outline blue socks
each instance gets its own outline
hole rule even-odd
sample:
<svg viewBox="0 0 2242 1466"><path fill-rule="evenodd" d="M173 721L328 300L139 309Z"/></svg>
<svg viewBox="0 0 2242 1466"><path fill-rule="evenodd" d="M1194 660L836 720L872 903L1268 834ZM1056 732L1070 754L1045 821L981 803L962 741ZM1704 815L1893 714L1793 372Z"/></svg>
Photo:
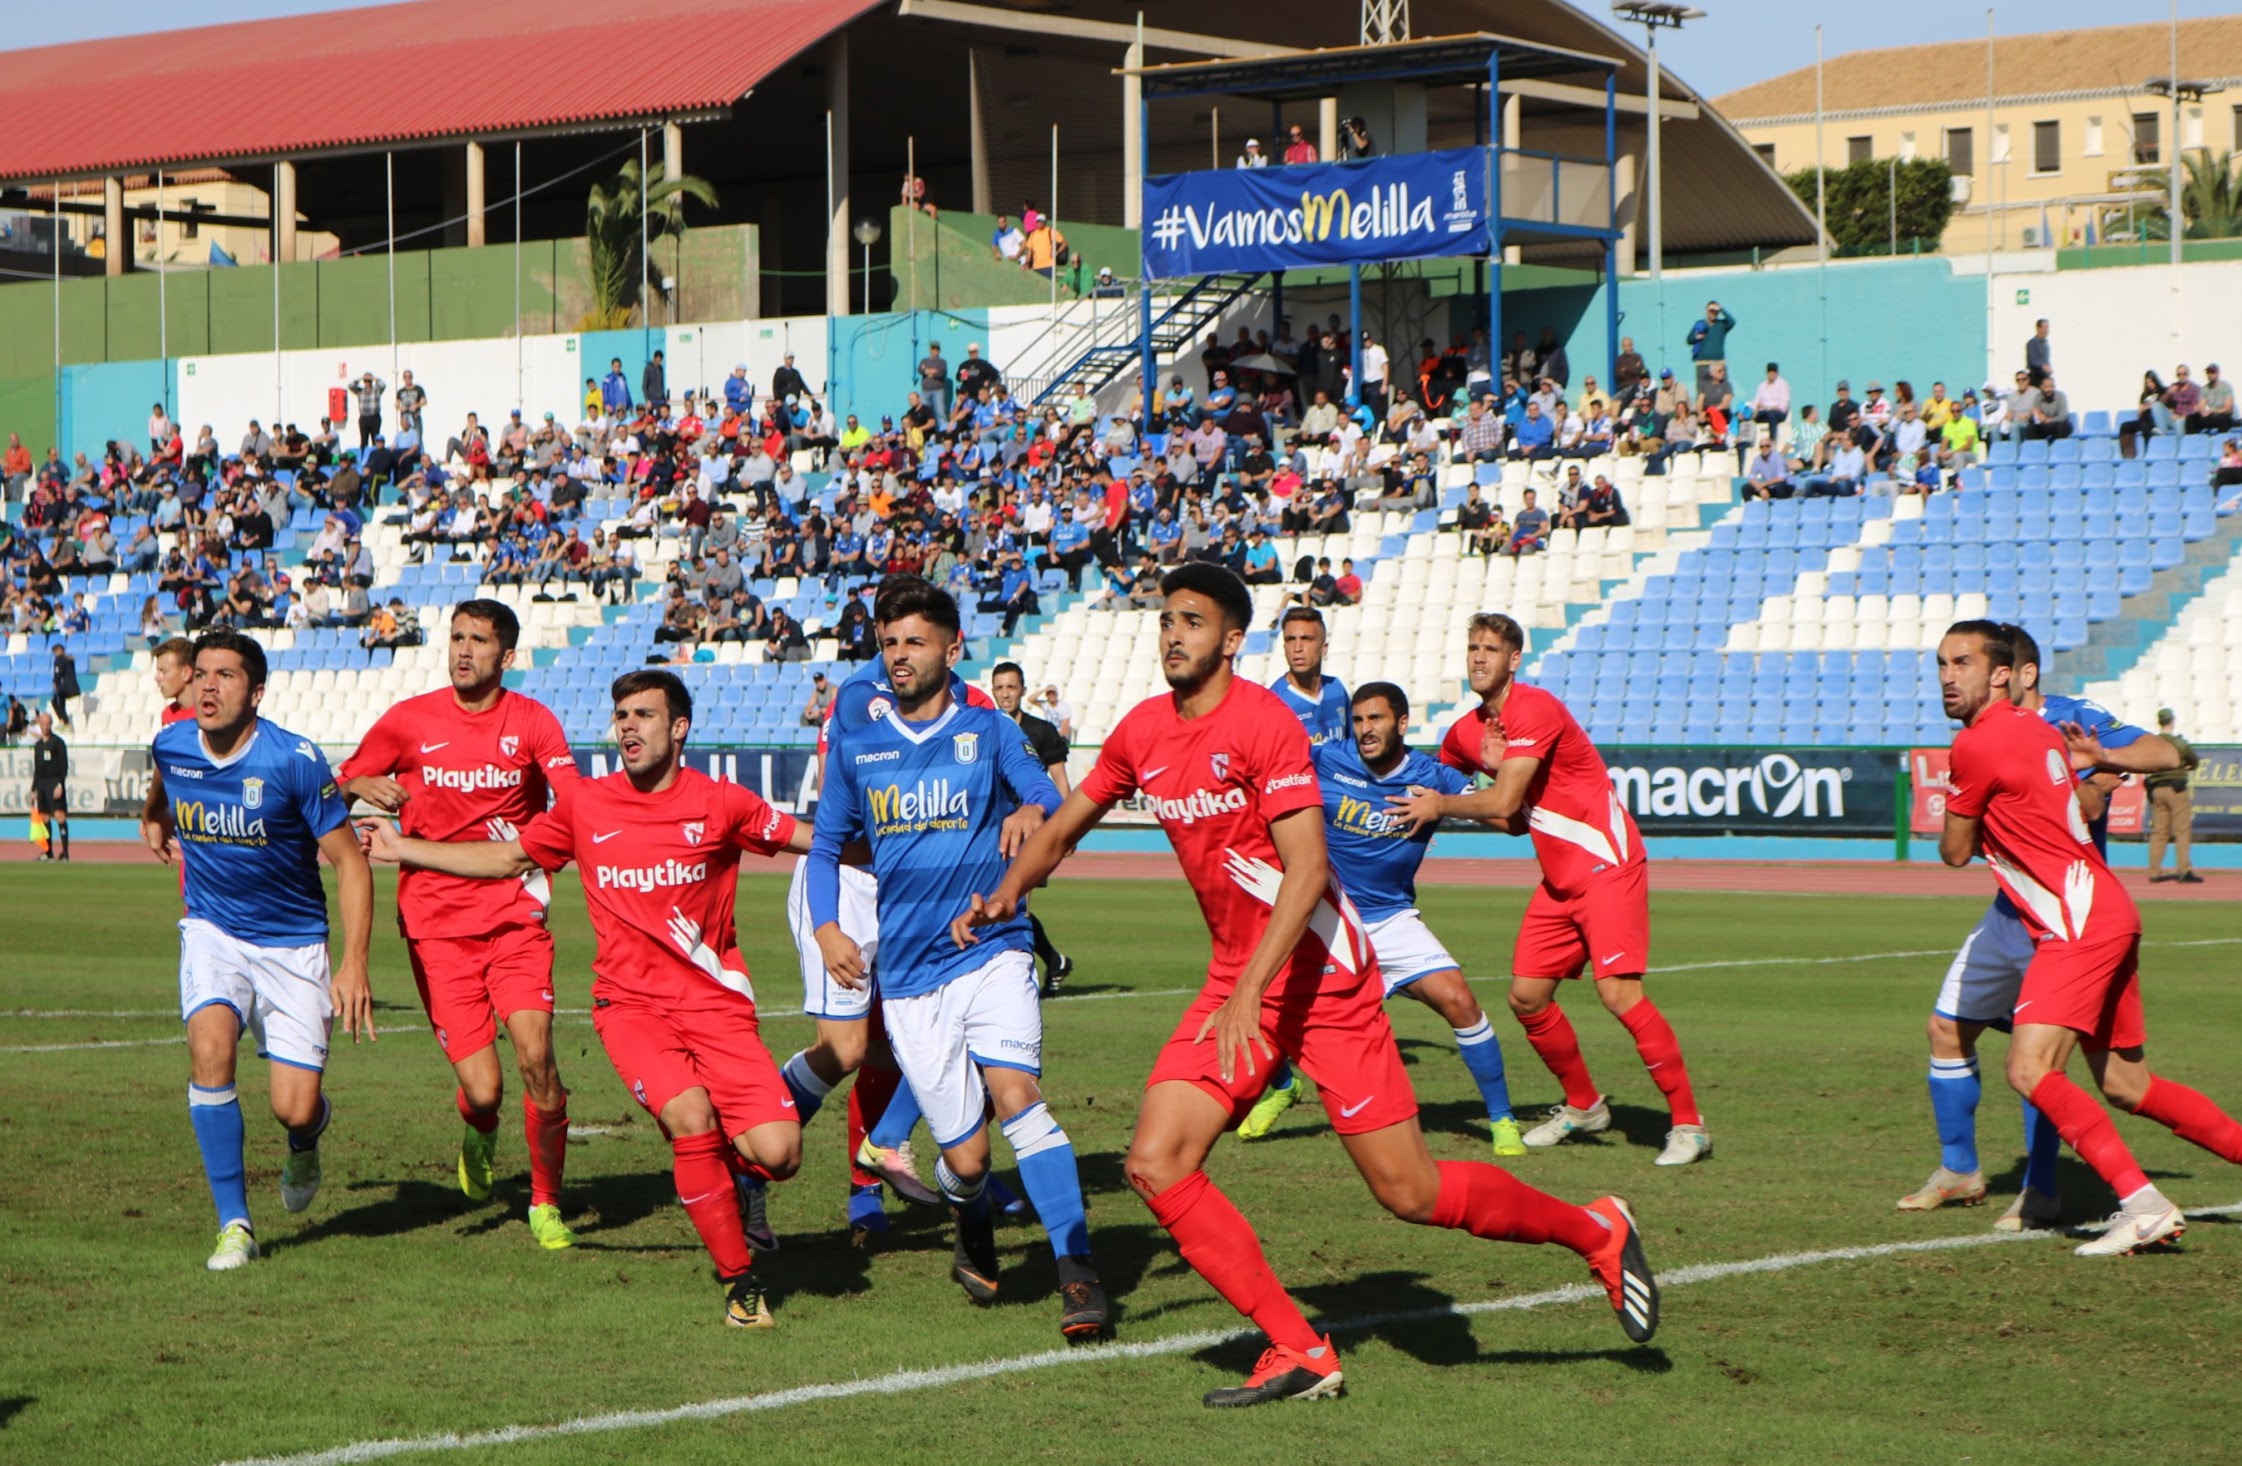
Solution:
<svg viewBox="0 0 2242 1466"><path fill-rule="evenodd" d="M795 1101L798 1123L806 1126L822 1106L832 1087L817 1076L808 1063L805 1051L799 1051L782 1066L781 1075Z"/></svg>
<svg viewBox="0 0 2242 1466"><path fill-rule="evenodd" d="M867 1138L875 1147L892 1150L906 1141L922 1116L921 1108L908 1079L899 1077L895 1090L882 1114L867 1132Z"/></svg>
<svg viewBox="0 0 2242 1466"><path fill-rule="evenodd" d="M1974 1119L1982 1093L1978 1059L1974 1055L1961 1059L1931 1058L1928 1088L1942 1149L1942 1165L1949 1171L1966 1175L1979 1170Z"/></svg>
<svg viewBox="0 0 2242 1466"><path fill-rule="evenodd" d="M1484 1016L1476 1025L1468 1029L1453 1030L1461 1057L1481 1093L1492 1122L1512 1118L1511 1100L1508 1092L1502 1053L1490 1020Z"/></svg>
<svg viewBox="0 0 2242 1466"><path fill-rule="evenodd" d="M1014 1151L1023 1184L1058 1258L1088 1259L1090 1247L1075 1151L1068 1136L1051 1115L1045 1103L1039 1102L1002 1123L1003 1132Z"/></svg>
<svg viewBox="0 0 2242 1466"><path fill-rule="evenodd" d="M1268 1091L1286 1090L1294 1085L1294 1072L1288 1059L1280 1058L1267 1086Z"/></svg>
<svg viewBox="0 0 2242 1466"><path fill-rule="evenodd" d="M2058 1196L2057 1165L2063 1141L2054 1124L2027 1100L2021 1103L2027 1154L2024 1186L2051 1198Z"/></svg>
<svg viewBox="0 0 2242 1466"><path fill-rule="evenodd" d="M188 1095L190 1116L221 1230L232 1222L250 1224L244 1161L244 1124L235 1087L209 1088L190 1084Z"/></svg>

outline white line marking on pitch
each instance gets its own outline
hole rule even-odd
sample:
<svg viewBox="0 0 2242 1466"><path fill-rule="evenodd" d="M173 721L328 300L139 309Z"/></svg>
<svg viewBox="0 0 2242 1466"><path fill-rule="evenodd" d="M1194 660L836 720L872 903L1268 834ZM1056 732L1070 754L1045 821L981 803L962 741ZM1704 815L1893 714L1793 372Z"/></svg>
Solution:
<svg viewBox="0 0 2242 1466"><path fill-rule="evenodd" d="M1649 975L1760 967L1844 965L1878 961L1950 956L1952 949L1942 947L1816 957L1775 957L1721 960L1650 967ZM112 1011L15 1009L0 1011L0 1018L105 1018L174 1017L172 1010L116 1010ZM0 1053L35 1053L152 1046L183 1042L180 1036L164 1038L0 1047ZM1063 998L1066 1007L1100 1001L1160 998L1195 995L1201 989L1180 987L1079 993ZM2242 944L2242 937L2143 942L2146 947L2196 948ZM589 1015L590 1009L555 1008L555 1016L578 1017ZM1498 974L1469 978L1474 984L1508 980ZM378 1030L384 1034L418 1031L418 1028ZM796 1016L787 1012L773 1016Z"/></svg>
<svg viewBox="0 0 2242 1466"><path fill-rule="evenodd" d="M772 1411L802 1404L930 1389L1056 1367L1168 1356L1205 1349L1255 1335L1252 1329L1201 1330L1144 1341L1071 1348L931 1369L896 1371L867 1379L801 1386L763 1394L732 1397L661 1409L616 1412L542 1425L515 1425L465 1434L451 1432L414 1438L365 1441L319 1451L232 1461L223 1466L344 1466L408 1454L482 1450L549 1439L617 1432ZM1777 1273L1825 1263L1875 1259L2047 1239L2047 1234L1987 1232L1952 1237L1784 1254L1733 1262L1690 1265L1659 1275L1664 1290L1739 1276ZM1577 1284L1509 1298L1367 1316L1325 1323L1331 1332L1354 1332L1400 1323L1532 1309L1604 1297L1600 1286ZM2242 1214L2242 1203L2188 1210L2190 1218Z"/></svg>

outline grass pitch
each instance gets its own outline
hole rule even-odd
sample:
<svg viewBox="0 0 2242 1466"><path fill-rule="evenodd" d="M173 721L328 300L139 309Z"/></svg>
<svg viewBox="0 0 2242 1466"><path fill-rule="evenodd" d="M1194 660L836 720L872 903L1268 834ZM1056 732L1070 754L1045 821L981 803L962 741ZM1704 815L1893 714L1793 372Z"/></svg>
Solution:
<svg viewBox="0 0 2242 1466"><path fill-rule="evenodd" d="M392 923L378 919L374 977L384 1038L335 1055L324 1193L300 1218L277 1204L282 1139L264 1111L264 1066L245 1055L240 1080L264 1262L227 1276L201 1270L214 1227L183 1104L172 875L155 867L7 867L0 889L0 1462L201 1462L327 1450L359 1442L535 1426L1055 1350L1053 1270L1039 1229L1005 1229L1006 1302L975 1311L950 1283L940 1218L897 1208L895 1233L871 1252L847 1244L839 1113L812 1124L802 1177L772 1193L783 1251L760 1262L780 1323L768 1334L722 1328L719 1291L671 1190L667 1148L612 1075L581 1013L558 1020L574 1125L566 1209L582 1245L541 1254L521 1223L527 1179L511 1077L496 1198L476 1207L457 1193L450 1074L421 1018ZM1355 1327L1340 1335L1351 1392L1343 1403L1212 1414L1197 1395L1251 1367L1250 1342L1066 1362L901 1392L472 1449L478 1461L849 1461L1616 1462L2229 1460L2242 1306L2242 1226L2206 1218L2176 1253L2095 1265L2056 1240L1864 1258L1674 1287L1655 1343L1628 1347L1601 1300ZM1654 898L1656 958L1652 989L1679 1032L1719 1151L1709 1163L1670 1172L1650 1166L1666 1117L1623 1032L1582 990L1567 1004L1618 1119L1612 1134L1512 1163L1532 1183L1577 1201L1615 1190L1633 1199L1658 1268L1983 1233L2017 1182L2018 1120L1990 1037L1981 1135L1996 1206L1915 1217L1891 1208L1938 1160L1924 1089L1923 1021L1950 951L1982 910L1982 900L1668 894ZM1181 883L1067 881L1036 899L1078 976L1047 1013L1047 1093L1081 1153L1094 1239L1126 1344L1236 1327L1236 1316L1184 1266L1120 1176L1144 1072L1204 966L1204 927ZM1211 1165L1311 1314L1342 1321L1528 1295L1585 1280L1570 1254L1403 1226L1379 1212L1311 1104L1259 1144L1224 1143ZM2147 905L2146 995L2157 1067L2242 1108L2234 914L2213 903ZM1485 1158L1484 1117L1443 1023L1402 1000L1392 1008L1437 1156ZM740 914L774 1052L806 1041L779 876L745 879ZM1503 973L1524 891L1428 888L1425 913L1471 974ZM2152 1126L2119 1121L2154 1178L2189 1207L2242 1203L2242 1174ZM556 902L561 1004L587 1006L590 944L580 898L564 879ZM1487 981L1522 1116L1559 1097ZM2092 1174L2066 1159L2067 1211L2085 1221L2113 1204Z"/></svg>

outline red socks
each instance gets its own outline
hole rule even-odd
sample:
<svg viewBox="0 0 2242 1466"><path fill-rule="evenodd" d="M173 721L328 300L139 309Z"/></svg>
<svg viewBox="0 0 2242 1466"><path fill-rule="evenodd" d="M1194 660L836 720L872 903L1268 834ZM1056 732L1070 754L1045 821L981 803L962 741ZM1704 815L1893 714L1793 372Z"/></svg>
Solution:
<svg viewBox="0 0 2242 1466"><path fill-rule="evenodd" d="M2042 1078L2029 1096L2031 1102L2057 1129L2064 1141L2108 1183L2121 1201L2150 1184L2106 1112L2097 1102L2061 1073L2051 1072Z"/></svg>
<svg viewBox="0 0 2242 1466"><path fill-rule="evenodd" d="M523 1123L530 1164L530 1205L559 1205L569 1123L564 1095L561 1109L551 1113L543 1112L526 1093L523 1097Z"/></svg>
<svg viewBox="0 0 2242 1466"><path fill-rule="evenodd" d="M2160 1077L2153 1077L2135 1114L2171 1129L2176 1135L2230 1162L2242 1164L2242 1125L2221 1111L2213 1101L2196 1090Z"/></svg>
<svg viewBox="0 0 2242 1466"><path fill-rule="evenodd" d="M1581 1056L1577 1036L1558 1003L1552 1002L1539 1012L1520 1019L1530 1044L1562 1086L1566 1104L1584 1110L1592 1107L1600 1097Z"/></svg>
<svg viewBox="0 0 2242 1466"><path fill-rule="evenodd" d="M673 1173L679 1199L713 1261L719 1278L730 1280L746 1274L752 1262L742 1225L737 1194L725 1153L735 1149L720 1132L712 1132L672 1138Z"/></svg>
<svg viewBox="0 0 2242 1466"><path fill-rule="evenodd" d="M1434 1226L1464 1230L1477 1237L1531 1244L1555 1241L1586 1257L1605 1245L1611 1234L1583 1208L1559 1200L1522 1182L1500 1167L1484 1162L1439 1162L1440 1187L1431 1221Z"/></svg>
<svg viewBox="0 0 2242 1466"><path fill-rule="evenodd" d="M493 1133L498 1128L499 1118L496 1110L485 1112L475 1110L471 1107L462 1087L456 1087L455 1092L455 1107L466 1124L483 1134Z"/></svg>
<svg viewBox="0 0 2242 1466"><path fill-rule="evenodd" d="M1323 1342L1271 1271L1253 1228L1202 1170L1194 1172L1147 1201L1154 1218L1175 1240L1185 1261L1236 1309L1277 1344L1303 1352L1319 1347Z"/></svg>
<svg viewBox="0 0 2242 1466"><path fill-rule="evenodd" d="M848 1134L848 1154L852 1187L879 1184L880 1176L856 1165L855 1160L871 1124L877 1123L900 1083L900 1071L892 1068L879 1068L866 1065L859 1068L847 1102Z"/></svg>
<svg viewBox="0 0 2242 1466"><path fill-rule="evenodd" d="M1654 1003L1644 997L1619 1018L1635 1039L1638 1052L1655 1084L1668 1099L1674 1125L1695 1125L1703 1123L1694 1099L1678 1039Z"/></svg>

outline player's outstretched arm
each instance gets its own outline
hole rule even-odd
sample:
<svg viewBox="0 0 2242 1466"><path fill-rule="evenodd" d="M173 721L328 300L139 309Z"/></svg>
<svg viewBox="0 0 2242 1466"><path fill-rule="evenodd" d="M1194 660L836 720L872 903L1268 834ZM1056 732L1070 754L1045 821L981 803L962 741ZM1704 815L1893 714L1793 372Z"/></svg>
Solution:
<svg viewBox="0 0 2242 1466"><path fill-rule="evenodd" d="M1254 1049L1258 1044L1263 1058L1273 1062L1277 1056L1261 1031L1262 996L1280 969L1290 961L1331 881L1322 809L1318 807L1290 810L1271 821L1269 829L1283 870L1272 905L1271 915L1257 946L1240 973L1232 993L1203 1023L1194 1041L1202 1041L1212 1034L1218 1044L1219 1068L1226 1084L1234 1077L1237 1057L1242 1055L1247 1075L1258 1071Z"/></svg>
<svg viewBox="0 0 2242 1466"><path fill-rule="evenodd" d="M1958 868L1967 866L1979 851L1981 836L1981 817L1957 814L1950 807L1945 814L1939 849L1941 858L1947 865Z"/></svg>
<svg viewBox="0 0 2242 1466"><path fill-rule="evenodd" d="M364 854L376 862L441 872L471 879L501 880L515 878L538 867L519 840L443 842L402 836L388 820L360 820L356 828L365 838Z"/></svg>
<svg viewBox="0 0 2242 1466"><path fill-rule="evenodd" d="M1507 758L1497 764L1493 783L1484 788L1457 794L1443 794L1430 788L1388 798L1393 814L1414 832L1447 818L1479 821L1511 834L1523 833L1526 828L1525 796L1541 760L1530 757Z"/></svg>
<svg viewBox="0 0 2242 1466"><path fill-rule="evenodd" d="M2061 726L2074 769L2082 773L2092 771L2146 774L2180 768L2182 760L2177 748L2162 736L2145 733L2120 747L2110 749L2092 732L2079 723L2067 722Z"/></svg>
<svg viewBox="0 0 2242 1466"><path fill-rule="evenodd" d="M338 899L343 925L343 954L331 985L332 1009L355 1044L362 1033L370 1041L376 1041L370 985L370 936L373 917L373 892L371 872L356 832L346 822L319 838L319 848L338 876Z"/></svg>
<svg viewBox="0 0 2242 1466"><path fill-rule="evenodd" d="M345 799L354 803L362 801L391 815L400 811L410 796L409 791L394 777L387 775L368 775L338 781L338 790Z"/></svg>
<svg viewBox="0 0 2242 1466"><path fill-rule="evenodd" d="M1078 841L1100 821L1110 806L1094 801L1077 786L1027 840L1006 871L995 892L985 896L975 893L969 910L952 920L952 939L961 948L974 942L974 928L1010 920L1027 894L1041 885Z"/></svg>

